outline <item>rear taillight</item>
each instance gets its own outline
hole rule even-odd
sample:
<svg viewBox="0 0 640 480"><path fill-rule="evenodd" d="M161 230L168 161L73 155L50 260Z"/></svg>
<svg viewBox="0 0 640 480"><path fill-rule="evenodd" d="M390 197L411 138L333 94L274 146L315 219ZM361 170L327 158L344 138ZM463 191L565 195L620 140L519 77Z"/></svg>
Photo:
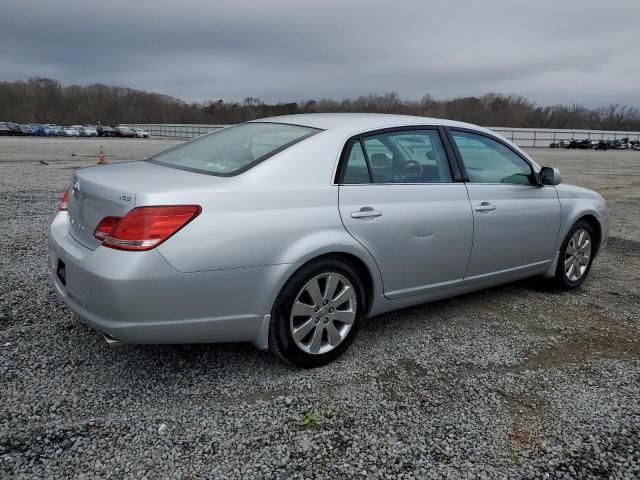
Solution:
<svg viewBox="0 0 640 480"><path fill-rule="evenodd" d="M94 234L95 238L100 239L99 235L104 235L102 245L113 249L140 251L153 249L172 236L200 214L202 207L195 205L184 205L182 206L149 206L133 208L123 219L112 220L118 217L107 217L100 222ZM106 231L110 222L113 222L110 231Z"/></svg>
<svg viewBox="0 0 640 480"><path fill-rule="evenodd" d="M94 238L103 241L113 230L115 226L121 219L121 217L108 216L110 217L106 217L99 223L94 232Z"/></svg>
<svg viewBox="0 0 640 480"><path fill-rule="evenodd" d="M68 211L68 202L69 192L69 188L67 188L64 192L64 193L61 200L59 208L59 211Z"/></svg>

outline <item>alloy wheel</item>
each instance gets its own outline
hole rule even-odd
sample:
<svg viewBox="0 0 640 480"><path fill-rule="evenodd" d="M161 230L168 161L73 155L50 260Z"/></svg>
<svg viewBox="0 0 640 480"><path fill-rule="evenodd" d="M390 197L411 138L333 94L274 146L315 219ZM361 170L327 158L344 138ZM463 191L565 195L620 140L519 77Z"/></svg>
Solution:
<svg viewBox="0 0 640 480"><path fill-rule="evenodd" d="M290 317L290 329L292 338L298 348L307 353L316 355L326 353L332 350L342 343L351 329L356 318L358 305L356 291L351 282L343 275L333 272L328 272L316 276L306 283L297 295L292 307Z"/></svg>
<svg viewBox="0 0 640 480"><path fill-rule="evenodd" d="M567 245L564 257L564 269L567 279L572 282L577 282L585 273L590 263L592 241L589 232L584 229L579 229L574 232Z"/></svg>

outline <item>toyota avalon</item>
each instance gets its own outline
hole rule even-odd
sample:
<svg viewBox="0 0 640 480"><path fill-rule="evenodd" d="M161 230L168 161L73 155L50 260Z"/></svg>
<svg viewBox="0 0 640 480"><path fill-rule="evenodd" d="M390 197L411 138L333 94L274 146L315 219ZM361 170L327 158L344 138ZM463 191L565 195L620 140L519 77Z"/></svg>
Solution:
<svg viewBox="0 0 640 480"><path fill-rule="evenodd" d="M575 289L586 279L594 259L607 243L609 224L606 201L594 191L562 183L558 169L539 166L527 153L494 132L466 123L418 117L368 114L311 114L267 118L224 128L142 160L76 170L48 233L55 291L82 321L104 334L109 343L143 343L250 342L292 364L307 368L326 364L342 354L353 341L363 318L532 276L546 277L560 289Z"/></svg>

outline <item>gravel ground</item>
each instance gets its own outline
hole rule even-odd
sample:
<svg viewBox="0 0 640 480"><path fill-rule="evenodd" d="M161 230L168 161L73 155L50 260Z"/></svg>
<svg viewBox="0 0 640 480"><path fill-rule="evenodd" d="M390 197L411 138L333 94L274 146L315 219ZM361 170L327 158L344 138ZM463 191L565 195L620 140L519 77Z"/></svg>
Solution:
<svg viewBox="0 0 640 480"><path fill-rule="evenodd" d="M99 140L0 138L0 431L0 478L444 478L640 478L640 241L640 154L628 152L582 152L539 150L532 153L543 163L560 167L566 181L599 189L609 200L612 219L612 243L596 261L582 289L567 293L550 291L539 280L526 281L384 315L366 322L348 353L331 366L306 372L289 367L247 345L129 346L110 351L98 334L80 323L51 290L47 260L46 231L72 169L95 162ZM141 158L172 144L172 140L101 140L110 159Z"/></svg>

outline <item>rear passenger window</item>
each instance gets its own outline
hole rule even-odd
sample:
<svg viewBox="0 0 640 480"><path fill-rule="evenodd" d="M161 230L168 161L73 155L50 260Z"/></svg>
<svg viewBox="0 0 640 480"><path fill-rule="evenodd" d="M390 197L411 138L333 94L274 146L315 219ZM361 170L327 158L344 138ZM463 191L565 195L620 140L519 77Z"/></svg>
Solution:
<svg viewBox="0 0 640 480"><path fill-rule="evenodd" d="M467 132L452 131L453 138L460 153L471 183L497 183L530 185L535 184L532 167L527 162L509 148L497 141L485 136Z"/></svg>
<svg viewBox="0 0 640 480"><path fill-rule="evenodd" d="M370 183L371 181L364 153L360 144L360 142L356 141L351 144L344 176L343 183L348 184L359 184Z"/></svg>

